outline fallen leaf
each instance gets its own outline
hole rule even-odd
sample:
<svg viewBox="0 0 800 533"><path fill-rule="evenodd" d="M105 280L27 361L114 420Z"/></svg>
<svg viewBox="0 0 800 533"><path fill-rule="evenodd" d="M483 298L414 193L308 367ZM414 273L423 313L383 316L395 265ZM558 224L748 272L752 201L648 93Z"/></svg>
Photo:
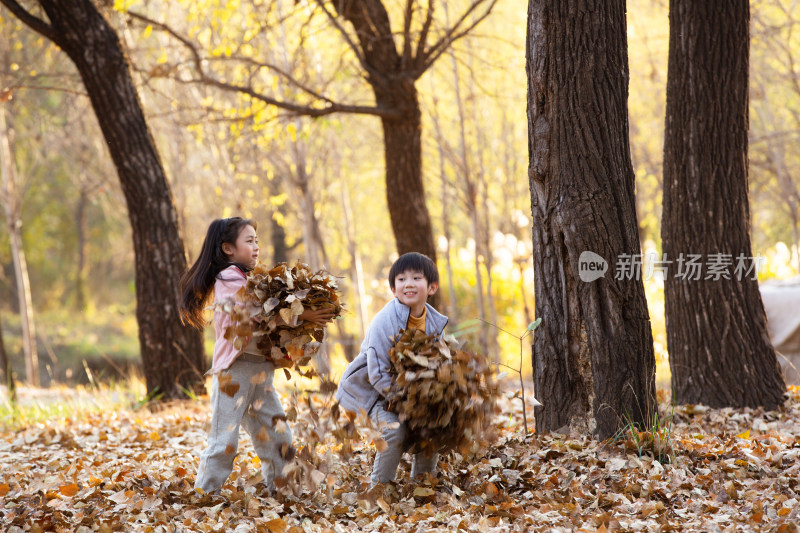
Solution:
<svg viewBox="0 0 800 533"><path fill-rule="evenodd" d="M69 484L59 485L59 492L63 495L68 497L72 497L79 492L79 488L77 484L73 483Z"/></svg>

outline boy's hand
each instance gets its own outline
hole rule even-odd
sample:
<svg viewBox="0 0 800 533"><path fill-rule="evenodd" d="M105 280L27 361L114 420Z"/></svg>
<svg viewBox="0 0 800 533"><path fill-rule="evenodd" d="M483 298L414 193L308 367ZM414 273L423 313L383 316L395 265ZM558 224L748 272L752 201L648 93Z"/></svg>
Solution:
<svg viewBox="0 0 800 533"><path fill-rule="evenodd" d="M334 311L329 308L325 308L315 309L305 308L298 318L301 320L311 322L323 326L334 319Z"/></svg>

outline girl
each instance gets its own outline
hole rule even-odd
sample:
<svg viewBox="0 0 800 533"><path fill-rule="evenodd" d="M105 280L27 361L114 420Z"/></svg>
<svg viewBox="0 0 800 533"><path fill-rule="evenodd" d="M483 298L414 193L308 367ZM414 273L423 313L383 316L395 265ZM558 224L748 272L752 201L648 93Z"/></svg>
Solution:
<svg viewBox="0 0 800 533"><path fill-rule="evenodd" d="M250 436L255 450L262 464L264 483L270 491L274 491L274 479L280 477L287 460L293 452L291 430L284 424L280 431L275 424L286 417L278 395L273 389L274 364L251 342L239 351L225 336L226 328L232 323L229 314L215 310L214 321L216 338L212 367L213 381L211 398L212 406L212 417L206 449L202 455L194 487L204 493L219 491L232 470L238 446L239 426L243 425ZM183 321L201 330L205 325L203 312L213 289L215 302L231 299L246 282L246 273L255 266L259 255L259 249L255 222L238 217L213 221L209 227L198 259L180 280L181 294L180 312ZM332 319L332 311L323 309L315 310L308 309L298 318L322 324Z"/></svg>

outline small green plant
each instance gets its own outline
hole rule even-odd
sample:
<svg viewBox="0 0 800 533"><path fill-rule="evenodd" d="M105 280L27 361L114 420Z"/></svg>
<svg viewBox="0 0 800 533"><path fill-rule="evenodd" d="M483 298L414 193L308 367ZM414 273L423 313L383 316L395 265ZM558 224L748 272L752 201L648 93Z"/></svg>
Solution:
<svg viewBox="0 0 800 533"><path fill-rule="evenodd" d="M673 461L676 455L673 437L673 430L672 426L674 411L674 404L671 413L666 417L661 417L657 411L653 415L651 423L645 427L641 424L633 421L630 416L626 416L627 422L612 440L616 443L622 442L629 450L636 451L639 457L648 454L661 463L668 463Z"/></svg>
<svg viewBox="0 0 800 533"><path fill-rule="evenodd" d="M183 386L179 384L179 387L186 397L193 401L199 401L199 397L198 395L193 389L184 387Z"/></svg>
<svg viewBox="0 0 800 533"><path fill-rule="evenodd" d="M158 386L156 388L149 392L139 398L133 407L134 410L138 410L152 403L157 402L163 397L163 393Z"/></svg>
<svg viewBox="0 0 800 533"><path fill-rule="evenodd" d="M523 351L523 340L530 335L532 335L542 322L542 318L538 318L530 323L524 332L520 335L516 335L492 323L482 319L478 320L490 325L507 334L519 340L519 367L515 368L503 363L497 362L498 366L504 367L517 373L519 377L521 398L523 410L523 419L525 434L529 433L527 421L527 413L525 395L525 389L522 371ZM534 397L533 399L535 405L542 405Z"/></svg>

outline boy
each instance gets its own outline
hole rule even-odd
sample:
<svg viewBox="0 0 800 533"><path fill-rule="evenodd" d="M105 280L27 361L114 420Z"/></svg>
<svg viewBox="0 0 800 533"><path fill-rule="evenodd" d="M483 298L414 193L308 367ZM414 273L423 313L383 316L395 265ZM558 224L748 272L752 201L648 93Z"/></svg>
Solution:
<svg viewBox="0 0 800 533"><path fill-rule="evenodd" d="M415 328L425 331L427 335L441 334L449 319L427 304L427 298L438 291L438 271L434 262L425 255L413 252L402 255L391 267L388 275L390 287L395 297L373 319L367 331L359 354L347 367L340 382L336 397L340 405L347 410L357 412L363 409L382 430L382 436L388 446L385 450L376 454L371 480L371 487L394 480L401 457L405 447L406 423L394 425L400 421L395 413L387 411L385 397L391 385L389 350L393 345L393 339L401 329ZM438 459L438 454L417 453L414 457L411 473L412 478L435 469Z"/></svg>

